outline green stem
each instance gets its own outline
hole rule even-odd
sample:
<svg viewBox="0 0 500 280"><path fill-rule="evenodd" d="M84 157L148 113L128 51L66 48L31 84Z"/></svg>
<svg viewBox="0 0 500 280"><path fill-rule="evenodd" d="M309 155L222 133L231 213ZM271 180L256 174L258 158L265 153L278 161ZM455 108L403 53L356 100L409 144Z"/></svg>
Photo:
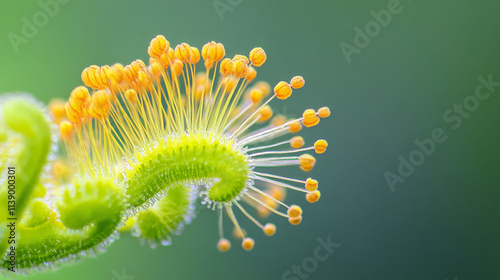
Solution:
<svg viewBox="0 0 500 280"><path fill-rule="evenodd" d="M22 137L23 148L18 155L15 162L16 178L15 215L19 220L24 210L29 202L30 197L45 164L52 144L51 139L50 126L42 110L30 102L21 98L9 100L4 102L0 111L2 115L6 128L1 129L7 134L12 133L19 133ZM8 246L7 239L6 223L1 222L2 230L0 233L1 238L0 247L0 254L3 256ZM2 186L0 202L1 212L7 212L7 197L6 186ZM1 176L7 176L7 174L1 174Z"/></svg>

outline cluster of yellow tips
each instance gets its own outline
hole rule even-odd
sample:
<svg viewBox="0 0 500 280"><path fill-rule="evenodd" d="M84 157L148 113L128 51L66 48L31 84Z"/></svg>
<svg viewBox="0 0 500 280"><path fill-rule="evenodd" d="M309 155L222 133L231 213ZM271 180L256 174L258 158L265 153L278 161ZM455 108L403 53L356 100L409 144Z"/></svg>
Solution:
<svg viewBox="0 0 500 280"><path fill-rule="evenodd" d="M268 57L262 48L253 48L248 55L236 55L232 58L225 58L226 53L223 45L212 41L204 45L200 51L186 43L182 43L173 48L165 37L159 35L152 39L148 48L149 65L138 59L127 65L115 64L111 66L88 66L81 74L84 85L74 89L63 109L60 102L50 108L60 122L60 132L65 142L69 157L75 162L78 173L96 176L119 177L117 170L122 158L134 155L138 149L167 136L206 131L234 139L239 146L243 147L251 168L249 177L255 184L247 187L240 197L228 203L221 204L219 221L220 237L217 247L221 251L228 251L232 244L223 236L222 223L223 209L225 209L235 228L236 236L242 239L242 247L247 251L254 247L255 241L248 237L238 223L231 207L236 206L244 215L261 228L265 235L272 236L277 231L273 223L262 224L243 208L242 201L253 207L263 219L270 213L275 213L288 219L292 225L298 225L302 220L302 209L296 205L288 206L283 202L287 189L303 192L308 202L313 203L319 201L318 181L311 178L300 180L254 170L258 168L295 165L307 172L313 169L317 161L312 155L288 156L283 155L313 150L317 154L323 154L328 146L326 140L319 140L309 147L304 147L305 141L300 135L274 144L257 145L291 133L298 133L304 127L312 127L331 114L327 107L305 110L300 118L290 119L282 115L274 116L269 103L275 98L282 100L288 99L294 90L304 87L306 81L300 76L294 76L289 82L281 81L272 88L267 82L257 82L251 86L257 75L256 67L261 67ZM203 58L205 71L196 71L197 64ZM287 145L292 148L276 151L271 149ZM257 129L250 129L257 124L262 126ZM279 211L280 206L287 209L283 212ZM86 157L86 161L75 160Z"/></svg>

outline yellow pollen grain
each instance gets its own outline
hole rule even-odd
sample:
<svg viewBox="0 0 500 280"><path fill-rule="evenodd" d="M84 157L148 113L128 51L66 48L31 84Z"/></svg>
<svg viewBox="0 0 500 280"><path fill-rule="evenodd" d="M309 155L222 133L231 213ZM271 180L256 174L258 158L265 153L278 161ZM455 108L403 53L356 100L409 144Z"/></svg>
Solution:
<svg viewBox="0 0 500 280"><path fill-rule="evenodd" d="M317 154L321 154L325 152L328 145L327 141L320 139L321 140L317 140L314 144L314 149Z"/></svg>
<svg viewBox="0 0 500 280"><path fill-rule="evenodd" d="M163 68L167 68L172 65L176 58L175 57L175 52L174 50L170 48L159 57L159 60Z"/></svg>
<svg viewBox="0 0 500 280"><path fill-rule="evenodd" d="M69 121L70 121L73 123L77 124L81 123L82 116L76 111L71 106L69 102L65 104L66 115Z"/></svg>
<svg viewBox="0 0 500 280"><path fill-rule="evenodd" d="M237 78L244 78L246 75L248 70L248 66L244 59L236 59L238 60L233 60L232 75Z"/></svg>
<svg viewBox="0 0 500 280"><path fill-rule="evenodd" d="M250 99L254 105L261 102L263 98L263 94L261 90L255 89L251 91L250 95Z"/></svg>
<svg viewBox="0 0 500 280"><path fill-rule="evenodd" d="M148 48L148 53L151 57L158 58L170 48L170 44L163 35L159 35L152 39Z"/></svg>
<svg viewBox="0 0 500 280"><path fill-rule="evenodd" d="M318 181L314 179L310 178L309 177L306 181L305 185L305 189L310 192L311 192L315 191L318 187Z"/></svg>
<svg viewBox="0 0 500 280"><path fill-rule="evenodd" d="M242 248L246 250L247 251L249 251L253 249L255 244L254 240L251 238L248 237L244 239L242 243Z"/></svg>
<svg viewBox="0 0 500 280"><path fill-rule="evenodd" d="M232 60L228 58L224 58L226 59L222 60L220 67L220 73L225 76L231 75L232 74L232 70L233 64Z"/></svg>
<svg viewBox="0 0 500 280"><path fill-rule="evenodd" d="M179 76L183 73L184 63L182 61L178 60L176 60L173 65L172 69L171 69L173 74L177 76Z"/></svg>
<svg viewBox="0 0 500 280"><path fill-rule="evenodd" d="M62 137L67 140L71 135L74 129L72 123L68 121L62 121L60 124L60 132Z"/></svg>
<svg viewBox="0 0 500 280"><path fill-rule="evenodd" d="M302 124L307 127L311 127L316 125L319 123L320 119L316 114L316 112L312 109L308 109L304 111L303 116Z"/></svg>
<svg viewBox="0 0 500 280"><path fill-rule="evenodd" d="M313 203L317 202L320 199L321 195L320 191L316 190L312 192L306 194L306 199L309 203Z"/></svg>
<svg viewBox="0 0 500 280"><path fill-rule="evenodd" d="M158 61L155 60L150 62L149 70L152 76L159 78L160 77L162 73L162 69L163 69L161 65Z"/></svg>
<svg viewBox="0 0 500 280"><path fill-rule="evenodd" d="M233 77L231 76L227 76L222 80L222 84L223 88L224 89L226 93L228 93L232 92L236 85L237 80ZM207 91L209 90L208 88Z"/></svg>
<svg viewBox="0 0 500 280"><path fill-rule="evenodd" d="M231 243L226 239L220 239L218 243L217 242L217 247L220 252L224 252L228 251L231 247Z"/></svg>
<svg viewBox="0 0 500 280"><path fill-rule="evenodd" d="M296 121L289 124L289 132L291 133L295 133L299 132L302 128L302 126L299 121Z"/></svg>
<svg viewBox="0 0 500 280"><path fill-rule="evenodd" d="M257 75L257 71L253 67L249 67L246 75L245 78L248 82L251 82L255 79Z"/></svg>
<svg viewBox="0 0 500 280"><path fill-rule="evenodd" d="M274 88L274 92L276 95L276 97L283 100L286 99L291 96L292 92L292 90L291 86L287 83L283 81L280 81Z"/></svg>
<svg viewBox="0 0 500 280"><path fill-rule="evenodd" d="M296 76L291 79L290 84L294 89L298 89L303 87L305 83L305 81L302 76Z"/></svg>
<svg viewBox="0 0 500 280"><path fill-rule="evenodd" d="M289 219L289 223L293 225L298 225L300 224L302 220L302 216L297 216L299 217L293 217L295 218L290 217Z"/></svg>
<svg viewBox="0 0 500 280"><path fill-rule="evenodd" d="M305 143L303 137L299 136L294 136L290 141L291 148L292 147L296 149L303 147L303 146Z"/></svg>
<svg viewBox="0 0 500 280"><path fill-rule="evenodd" d="M258 122L261 123L265 122L271 118L273 114L273 112L270 106L267 105L263 107L262 108L259 112L260 117L259 118Z"/></svg>
<svg viewBox="0 0 500 280"><path fill-rule="evenodd" d="M210 61L214 62L222 60L225 54L225 50L223 45L220 43L216 43L213 41L204 45L202 49L202 56L205 61Z"/></svg>
<svg viewBox="0 0 500 280"><path fill-rule="evenodd" d="M259 47L252 49L250 53L250 60L254 66L258 67L262 66L265 62L267 58L267 56L263 49Z"/></svg>
<svg viewBox="0 0 500 280"><path fill-rule="evenodd" d="M327 107L323 107L319 109L318 110L318 116L321 118L325 118L329 116L330 116L331 113L329 108Z"/></svg>
<svg viewBox="0 0 500 280"><path fill-rule="evenodd" d="M291 205L288 210L287 213L289 217L294 218L299 217L303 212L300 206L296 205Z"/></svg>
<svg viewBox="0 0 500 280"><path fill-rule="evenodd" d="M109 78L113 80L114 82L118 84L122 82L124 78L124 67L123 65L119 63L114 63L110 68L109 74Z"/></svg>
<svg viewBox="0 0 500 280"><path fill-rule="evenodd" d="M58 123L64 118L66 117L66 111L64 105L65 107L65 101L61 99L53 99L49 104L49 109L53 117L55 122Z"/></svg>
<svg viewBox="0 0 500 280"><path fill-rule="evenodd" d="M271 236L275 234L276 230L276 226L274 224L270 223L269 223L264 226L263 230L266 235Z"/></svg>
<svg viewBox="0 0 500 280"><path fill-rule="evenodd" d="M189 63L194 64L198 63L200 60L200 53L198 49L199 48L193 47L191 47L192 55L190 60Z"/></svg>
<svg viewBox="0 0 500 280"><path fill-rule="evenodd" d="M189 63L193 54L192 50L189 44L185 43L180 43L182 44L177 45L175 49L175 55L177 59L185 63Z"/></svg>
<svg viewBox="0 0 500 280"><path fill-rule="evenodd" d="M138 97L137 92L133 89L129 89L125 91L125 97L130 103L135 104L138 102Z"/></svg>
<svg viewBox="0 0 500 280"><path fill-rule="evenodd" d="M307 172L311 170L314 166L316 162L316 160L312 155L306 154L304 154L299 157L299 161L300 167L302 170Z"/></svg>

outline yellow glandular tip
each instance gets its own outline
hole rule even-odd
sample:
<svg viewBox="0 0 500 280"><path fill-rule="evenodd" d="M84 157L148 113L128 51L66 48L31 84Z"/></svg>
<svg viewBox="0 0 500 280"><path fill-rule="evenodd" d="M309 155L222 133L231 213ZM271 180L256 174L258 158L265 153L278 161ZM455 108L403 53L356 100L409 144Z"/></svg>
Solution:
<svg viewBox="0 0 500 280"><path fill-rule="evenodd" d="M49 104L49 109L56 123L60 122L62 119L66 117L66 111L64 105L65 107L65 101L61 99L53 99Z"/></svg>
<svg viewBox="0 0 500 280"><path fill-rule="evenodd" d="M70 95L69 102L71 107L77 112L82 113L83 108L86 106L86 102L91 98L89 92L89 91L86 87L82 86L79 86L72 90L72 91Z"/></svg>
<svg viewBox="0 0 500 280"><path fill-rule="evenodd" d="M311 192L310 192L306 194L306 200L310 203L314 203L318 201L320 199L321 195L320 191L316 190Z"/></svg>
<svg viewBox="0 0 500 280"><path fill-rule="evenodd" d="M177 59L185 63L189 63L193 54L193 52L189 44L185 43L180 43L182 44L177 45L175 49L175 55Z"/></svg>
<svg viewBox="0 0 500 280"><path fill-rule="evenodd" d="M303 87L305 83L305 81L302 76L296 76L291 79L290 84L293 89L298 89Z"/></svg>
<svg viewBox="0 0 500 280"><path fill-rule="evenodd" d="M291 96L292 92L292 90L291 86L287 83L283 81L280 81L274 88L274 93L275 93L277 98L282 100L286 99Z"/></svg>
<svg viewBox="0 0 500 280"><path fill-rule="evenodd" d="M302 126L299 121L296 121L289 124L289 132L291 133L295 133L299 132L302 128Z"/></svg>
<svg viewBox="0 0 500 280"><path fill-rule="evenodd" d="M141 88L146 89L149 91L151 91L151 89L152 83L150 74L143 70L141 70L138 74L138 84L139 84Z"/></svg>
<svg viewBox="0 0 500 280"><path fill-rule="evenodd" d="M162 73L163 68L159 62L155 60L154 60L150 62L149 70L152 76L159 78Z"/></svg>
<svg viewBox="0 0 500 280"><path fill-rule="evenodd" d="M210 62L218 61L222 60L225 54L225 50L223 45L220 43L216 43L212 41L203 46L202 51L202 56L205 61L212 61Z"/></svg>
<svg viewBox="0 0 500 280"><path fill-rule="evenodd" d="M151 57L158 58L170 48L170 44L168 40L162 35L157 35L156 37L152 39L148 48L148 53Z"/></svg>
<svg viewBox="0 0 500 280"><path fill-rule="evenodd" d="M319 123L320 119L316 114L316 112L312 109L308 109L304 111L303 116L302 124L307 127L311 127L316 125Z"/></svg>
<svg viewBox="0 0 500 280"><path fill-rule="evenodd" d="M305 189L310 192L311 192L315 191L318 187L318 181L311 178L308 178L306 181L305 185Z"/></svg>
<svg viewBox="0 0 500 280"><path fill-rule="evenodd" d="M252 238L248 237L244 239L242 243L242 248L246 250L247 251L249 251L253 249L255 244L254 240Z"/></svg>
<svg viewBox="0 0 500 280"><path fill-rule="evenodd" d="M265 62L267 58L267 56L265 52L262 48L258 47L255 48L250 51L250 60L254 66L258 67L262 66Z"/></svg>
<svg viewBox="0 0 500 280"><path fill-rule="evenodd" d="M261 90L257 89L253 89L250 94L250 99L254 105L261 102L263 98L263 94Z"/></svg>
<svg viewBox="0 0 500 280"><path fill-rule="evenodd" d="M326 140L320 139L321 140L317 140L314 144L314 149L317 154L321 154L325 152L328 145L327 141Z"/></svg>
<svg viewBox="0 0 500 280"><path fill-rule="evenodd" d="M232 74L232 70L233 64L232 60L228 58L226 58L222 60L220 67L220 73L225 76L231 75Z"/></svg>
<svg viewBox="0 0 500 280"><path fill-rule="evenodd" d="M261 123L265 122L271 118L273 114L273 112L270 106L266 105L259 111L260 115L258 122Z"/></svg>
<svg viewBox="0 0 500 280"><path fill-rule="evenodd" d="M300 216L292 218L291 216L289 219L289 223L293 225L297 225L301 223L302 219L302 218L301 214Z"/></svg>
<svg viewBox="0 0 500 280"><path fill-rule="evenodd" d="M286 197L286 189L282 187L278 186L273 186L271 189L270 194L271 192L271 196L277 200L282 201L284 201Z"/></svg>
<svg viewBox="0 0 500 280"><path fill-rule="evenodd" d="M96 91L92 96L92 102L94 105L103 106L109 105L108 93L106 91L102 90L98 91Z"/></svg>
<svg viewBox="0 0 500 280"><path fill-rule="evenodd" d="M274 225L275 224L269 223L265 225L263 229L264 233L268 236L271 236L275 234L276 230L276 226Z"/></svg>
<svg viewBox="0 0 500 280"><path fill-rule="evenodd" d="M302 210L300 206L296 205L291 205L288 210L287 213L289 217L294 218L301 216L302 212Z"/></svg>
<svg viewBox="0 0 500 280"><path fill-rule="evenodd" d="M183 72L184 64L183 62L179 60L175 60L174 64L173 62L173 67L171 69L172 74L177 75L175 76L180 76Z"/></svg>
<svg viewBox="0 0 500 280"><path fill-rule="evenodd" d="M90 103L91 98L89 92L87 88L82 86L78 86L72 91L70 96L69 101L65 106L66 111L66 115L69 120L74 123L80 123L83 118L87 117L88 112L87 111L88 106Z"/></svg>
<svg viewBox="0 0 500 280"><path fill-rule="evenodd" d="M192 52L192 56L189 62L189 63L194 64L198 63L200 59L200 53L198 49L199 48L193 47L191 47Z"/></svg>
<svg viewBox="0 0 500 280"><path fill-rule="evenodd" d="M249 67L246 75L245 78L248 82L251 82L255 79L257 75L257 71L253 67Z"/></svg>
<svg viewBox="0 0 500 280"><path fill-rule="evenodd" d="M307 172L311 170L314 166L316 162L316 160L312 155L306 154L304 154L299 157L299 161L300 167L302 170Z"/></svg>
<svg viewBox="0 0 500 280"><path fill-rule="evenodd" d="M213 67L214 63L213 60L205 60L204 65L207 70L209 70Z"/></svg>
<svg viewBox="0 0 500 280"><path fill-rule="evenodd" d="M330 116L331 113L329 108L327 107L320 107L322 108L318 109L318 116L321 118L325 118L329 116Z"/></svg>
<svg viewBox="0 0 500 280"><path fill-rule="evenodd" d="M120 63L116 63L112 65L111 65L109 73L110 73L110 78L119 83L121 83L123 80L123 74L124 76L123 70L124 66Z"/></svg>
<svg viewBox="0 0 500 280"><path fill-rule="evenodd" d="M71 122L67 121L62 121L60 124L60 132L62 137L67 140L71 135L74 129L73 125Z"/></svg>
<svg viewBox="0 0 500 280"><path fill-rule="evenodd" d="M220 252L224 252L228 251L231 247L231 244L229 240L225 239L220 239L217 244L217 247Z"/></svg>
<svg viewBox="0 0 500 280"><path fill-rule="evenodd" d="M303 146L305 143L304 138L300 136L296 136L292 138L290 143L291 147L295 148L296 149L303 147Z"/></svg>
<svg viewBox="0 0 500 280"><path fill-rule="evenodd" d="M129 89L125 91L125 97L130 103L135 104L138 102L138 97L137 92L133 89Z"/></svg>
<svg viewBox="0 0 500 280"><path fill-rule="evenodd" d="M230 93L234 88L236 86L237 80L232 76L225 76L227 77L223 78L222 83L223 89L225 89L226 93ZM208 92L209 90L209 88L206 88L205 91Z"/></svg>
<svg viewBox="0 0 500 280"><path fill-rule="evenodd" d="M124 78L124 67L123 65L119 63L114 63L110 68L108 77L116 84L118 84L122 82Z"/></svg>
<svg viewBox="0 0 500 280"><path fill-rule="evenodd" d="M71 106L70 102L68 102L65 104L66 114L67 118L73 123L77 124L81 123L83 117L82 113L77 111Z"/></svg>
<svg viewBox="0 0 500 280"><path fill-rule="evenodd" d="M172 65L173 61L176 59L175 56L175 51L171 48L170 48L162 54L158 59L161 64L163 68L167 68L167 67Z"/></svg>
<svg viewBox="0 0 500 280"><path fill-rule="evenodd" d="M95 65L91 65L83 70L81 76L81 78L85 86L95 89L101 89L105 88L104 83L104 82L101 78L101 70L99 66Z"/></svg>
<svg viewBox="0 0 500 280"><path fill-rule="evenodd" d="M238 79L243 78L247 75L248 69L248 65L244 59L240 59L234 60L233 58L232 65L233 65L232 70L232 75Z"/></svg>
<svg viewBox="0 0 500 280"><path fill-rule="evenodd" d="M204 86L202 85L198 85L195 90L195 92L194 96L196 101L200 101L202 97L202 96L204 93Z"/></svg>
<svg viewBox="0 0 500 280"><path fill-rule="evenodd" d="M134 61L129 65L124 68L125 73L125 77L129 79L128 80L126 79L127 82L138 82L140 85L142 81L140 80L141 76L140 78L141 73L147 72L147 69L145 64L142 60L138 59ZM141 78L144 79L144 77Z"/></svg>

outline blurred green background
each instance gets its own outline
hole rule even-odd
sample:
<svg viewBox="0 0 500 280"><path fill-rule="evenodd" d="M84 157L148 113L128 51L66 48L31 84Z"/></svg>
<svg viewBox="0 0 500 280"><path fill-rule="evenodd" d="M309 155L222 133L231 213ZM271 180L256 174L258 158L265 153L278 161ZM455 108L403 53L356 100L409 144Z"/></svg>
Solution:
<svg viewBox="0 0 500 280"><path fill-rule="evenodd" d="M187 42L200 48L211 39L225 44L227 55L246 54L255 46L264 47L269 59L258 72L258 78L274 84L298 74L306 78L306 87L284 102L272 102L275 111L297 116L308 107L330 106L334 115L317 126L302 133L309 142L321 137L330 142L328 153L318 156L318 165L308 176L319 178L322 197L318 203L308 206L300 194L290 194L286 202L302 202L305 220L296 228L276 216L270 218L278 227L277 235L268 238L246 220L244 226L257 243L253 252L244 252L235 241L230 252L222 254L216 250L217 234L215 213L200 206L195 221L173 240L173 245L154 249L140 245L136 238L125 235L110 246L106 253L56 270L25 277L32 280L65 279L116 279L123 271L137 279L412 279L500 279L500 217L499 126L500 86L455 130L442 118L445 112L475 93L479 75L500 81L499 28L500 1L421 1L401 0L398 14L392 14L390 22L372 37L369 43L350 56L349 64L340 47L342 42L355 46L356 26L362 29L374 19L371 11L378 12L392 4L389 0L356 1L240 0L194 1L69 1L29 38L16 47L11 44L8 33L22 34L23 16L33 23L33 16L42 9L37 1L0 1L0 92L27 91L46 102L55 97L67 98L74 87L81 84L80 75L83 68L92 64L128 63L137 58L146 60L149 40L158 34L164 34L172 45ZM403 183L396 184L393 193L384 178L384 171L397 172L400 155L406 158L417 147L414 141L429 138L434 128L442 128L448 137ZM318 237L325 239L330 235L332 242L342 244L311 273L283 278L284 273L314 254ZM280 173L292 176L299 170L289 167Z"/></svg>

